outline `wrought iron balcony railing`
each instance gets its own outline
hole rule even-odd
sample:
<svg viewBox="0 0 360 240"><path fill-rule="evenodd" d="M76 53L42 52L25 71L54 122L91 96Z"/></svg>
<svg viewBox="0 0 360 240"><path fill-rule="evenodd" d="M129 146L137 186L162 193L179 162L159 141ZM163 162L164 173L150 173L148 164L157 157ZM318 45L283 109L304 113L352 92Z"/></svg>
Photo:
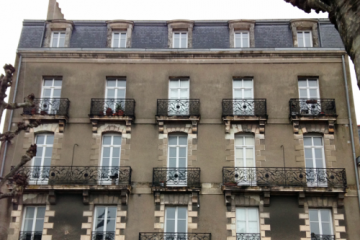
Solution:
<svg viewBox="0 0 360 240"><path fill-rule="evenodd" d="M211 240L211 233L177 233L167 232L163 233L159 232L145 232L143 233L139 233L139 240Z"/></svg>
<svg viewBox="0 0 360 240"><path fill-rule="evenodd" d="M34 107L25 107L23 110L23 114L28 115L57 115L68 116L68 112L70 104L70 103L69 99L65 98L35 98L34 101Z"/></svg>
<svg viewBox="0 0 360 240"><path fill-rule="evenodd" d="M182 187L199 188L201 187L200 180L200 168L154 168L153 171L153 186L156 187Z"/></svg>
<svg viewBox="0 0 360 240"><path fill-rule="evenodd" d="M91 240L115 240L115 231L94 231L92 232L92 236Z"/></svg>
<svg viewBox="0 0 360 240"><path fill-rule="evenodd" d="M42 238L42 231L21 231L19 236L19 240L41 240Z"/></svg>
<svg viewBox="0 0 360 240"><path fill-rule="evenodd" d="M252 168L228 167L223 167L223 183L225 187L246 186L292 186L315 187L331 187L346 188L347 184L345 168L267 168L258 168L256 167Z"/></svg>
<svg viewBox="0 0 360 240"><path fill-rule="evenodd" d="M91 108L89 116L91 117L96 116L123 116L134 117L135 115L135 101L134 99L114 98L92 98L91 101Z"/></svg>
<svg viewBox="0 0 360 240"><path fill-rule="evenodd" d="M22 167L16 174L22 174L27 176L30 185L60 185L64 184L85 185L131 185L131 174L132 170L131 167L104 167L82 166L74 166L70 167L66 166L44 166L40 167Z"/></svg>
<svg viewBox="0 0 360 240"><path fill-rule="evenodd" d="M261 240L261 238L260 233L237 233L236 236L236 240Z"/></svg>
<svg viewBox="0 0 360 240"><path fill-rule="evenodd" d="M291 116L337 116L336 113L335 99L290 99L289 103L290 115Z"/></svg>
<svg viewBox="0 0 360 240"><path fill-rule="evenodd" d="M157 102L157 116L200 116L200 100L198 99L158 99Z"/></svg>
<svg viewBox="0 0 360 240"><path fill-rule="evenodd" d="M311 236L311 240L335 240L335 235L321 235L312 233Z"/></svg>
<svg viewBox="0 0 360 240"><path fill-rule="evenodd" d="M266 99L223 99L222 102L222 115L225 116L258 116L265 117L267 116Z"/></svg>

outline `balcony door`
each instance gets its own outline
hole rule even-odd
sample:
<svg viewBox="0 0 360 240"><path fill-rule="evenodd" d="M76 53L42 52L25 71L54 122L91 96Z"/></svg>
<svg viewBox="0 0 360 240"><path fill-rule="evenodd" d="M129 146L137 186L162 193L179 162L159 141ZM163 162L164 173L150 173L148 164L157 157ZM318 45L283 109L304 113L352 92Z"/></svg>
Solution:
<svg viewBox="0 0 360 240"><path fill-rule="evenodd" d="M327 177L325 160L324 155L323 138L320 136L305 136L304 139L305 163L306 168L307 184L310 187L317 187L315 186L326 187L327 185Z"/></svg>
<svg viewBox="0 0 360 240"><path fill-rule="evenodd" d="M299 79L298 84L300 103L299 101L300 106L300 110L302 115L318 115L321 111L321 104L322 103L318 102L320 97L319 90L318 80L313 78L313 79L308 78L310 79Z"/></svg>
<svg viewBox="0 0 360 240"><path fill-rule="evenodd" d="M124 79L108 78L106 82L105 99L106 97L105 105L104 107L106 112L106 108L110 108L113 112L117 112L121 110L125 112L125 107L126 87L126 80Z"/></svg>
<svg viewBox="0 0 360 240"><path fill-rule="evenodd" d="M259 213L257 208L236 208L236 227L237 239L245 240L260 239L259 228Z"/></svg>
<svg viewBox="0 0 360 240"><path fill-rule="evenodd" d="M187 167L187 135L169 135L168 142L168 161L167 180L166 182L167 186L187 186L187 174L188 176Z"/></svg>
<svg viewBox="0 0 360 240"><path fill-rule="evenodd" d="M234 79L233 82L233 114L236 115L254 115L255 111L255 105L253 99L254 99L253 80L251 79Z"/></svg>
<svg viewBox="0 0 360 240"><path fill-rule="evenodd" d="M42 91L41 98L38 108L39 112L37 113L41 113L41 111L45 112L47 114L57 114L60 108L60 102L59 98L61 97L62 79L60 78L45 78L43 81Z"/></svg>
<svg viewBox="0 0 360 240"><path fill-rule="evenodd" d="M309 209L310 228L311 234L311 239L328 239L330 240L335 239L333 231L331 212L331 210L329 209Z"/></svg>
<svg viewBox="0 0 360 240"><path fill-rule="evenodd" d="M37 152L35 157L33 158L32 163L32 168L29 183L32 184L48 184L51 161L53 148L54 136L53 134L38 134L36 137Z"/></svg>
<svg viewBox="0 0 360 240"><path fill-rule="evenodd" d="M235 135L235 169L236 167L235 174L235 181L239 185L256 185L256 179L255 156L255 152L254 135L244 135Z"/></svg>
<svg viewBox="0 0 360 240"><path fill-rule="evenodd" d="M24 215L23 219L22 228L20 236L20 240L41 240L42 238L43 227L44 223L45 211L45 206L36 206L38 207L32 206L34 207L25 207Z"/></svg>
<svg viewBox="0 0 360 240"><path fill-rule="evenodd" d="M165 235L164 240L179 240L188 239L186 235L187 235L187 207L166 207L165 222Z"/></svg>
<svg viewBox="0 0 360 240"><path fill-rule="evenodd" d="M169 85L169 96L168 111L168 115L189 115L190 111L189 106L190 108L189 97L189 80L187 79L177 79L175 80L170 80Z"/></svg>
<svg viewBox="0 0 360 240"><path fill-rule="evenodd" d="M122 139L121 135L117 134L104 134L102 141L102 148L101 163L99 177L99 185L105 185L117 183L119 178L120 167L121 145Z"/></svg>
<svg viewBox="0 0 360 240"><path fill-rule="evenodd" d="M92 240L111 240L115 239L116 218L117 208L116 206L96 206L95 209L95 216L93 228Z"/></svg>

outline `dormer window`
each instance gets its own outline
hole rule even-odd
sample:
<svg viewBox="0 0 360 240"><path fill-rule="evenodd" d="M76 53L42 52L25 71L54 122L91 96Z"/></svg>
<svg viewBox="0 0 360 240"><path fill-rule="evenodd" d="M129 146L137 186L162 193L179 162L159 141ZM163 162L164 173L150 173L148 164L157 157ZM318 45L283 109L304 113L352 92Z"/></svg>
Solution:
<svg viewBox="0 0 360 240"><path fill-rule="evenodd" d="M228 22L229 24L229 33L230 47L233 48L254 48L255 46L255 35L254 31L255 27L255 23L254 21L246 20L233 20Z"/></svg>
<svg viewBox="0 0 360 240"><path fill-rule="evenodd" d="M313 47L312 40L312 36L311 31L298 31L297 34L298 43L298 47Z"/></svg>
<svg viewBox="0 0 360 240"><path fill-rule="evenodd" d="M318 20L312 19L294 19L296 20L291 20L290 26L292 31L293 39L293 46L296 47L305 48L316 47L320 47L319 37L318 32Z"/></svg>
<svg viewBox="0 0 360 240"><path fill-rule="evenodd" d="M188 46L188 36L187 32L181 31L183 32L177 31L173 33L173 48L187 48Z"/></svg>
<svg viewBox="0 0 360 240"><path fill-rule="evenodd" d="M115 48L126 48L127 36L126 32L113 32L112 39L112 47Z"/></svg>
<svg viewBox="0 0 360 240"><path fill-rule="evenodd" d="M245 48L250 47L249 32L247 31L236 31L234 34L234 47L237 48Z"/></svg>
<svg viewBox="0 0 360 240"><path fill-rule="evenodd" d="M54 48L65 47L65 38L66 34L65 31L54 31L56 32L52 32L51 41L51 42L50 46Z"/></svg>

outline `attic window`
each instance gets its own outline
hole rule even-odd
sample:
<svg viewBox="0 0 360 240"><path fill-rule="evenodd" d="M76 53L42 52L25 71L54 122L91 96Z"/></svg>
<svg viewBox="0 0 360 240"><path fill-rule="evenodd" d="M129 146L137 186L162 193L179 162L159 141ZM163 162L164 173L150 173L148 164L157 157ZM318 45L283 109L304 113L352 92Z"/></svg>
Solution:
<svg viewBox="0 0 360 240"><path fill-rule="evenodd" d="M127 36L126 31L121 31L123 32L113 32L112 37L112 47L115 48L126 48Z"/></svg>
<svg viewBox="0 0 360 240"><path fill-rule="evenodd" d="M56 32L52 32L51 40L51 44L49 45L53 48L60 47L65 47L65 38L66 34L65 31L54 31Z"/></svg>

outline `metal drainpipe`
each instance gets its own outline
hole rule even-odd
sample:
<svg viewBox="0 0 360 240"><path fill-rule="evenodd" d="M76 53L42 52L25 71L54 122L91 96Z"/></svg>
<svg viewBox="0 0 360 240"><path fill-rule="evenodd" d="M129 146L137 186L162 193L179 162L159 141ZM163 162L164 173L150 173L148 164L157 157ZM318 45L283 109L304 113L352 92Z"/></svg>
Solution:
<svg viewBox="0 0 360 240"><path fill-rule="evenodd" d="M44 37L46 29L46 20L44 23L44 26L41 39L40 42L40 46L38 47L42 48Z"/></svg>
<svg viewBox="0 0 360 240"><path fill-rule="evenodd" d="M21 69L22 57L20 53L20 55L18 71L17 75L16 80L15 88L12 102L15 102L16 95L18 86L19 78ZM2 163L1 168L0 177L3 177L3 173L5 162L7 151L8 146L8 142L5 142L4 154ZM12 110L10 114L10 118L8 126L8 130L6 131L10 131L13 117L14 110Z"/></svg>
<svg viewBox="0 0 360 240"><path fill-rule="evenodd" d="M355 147L354 142L353 127L352 122L352 118L351 114L349 97L348 90L347 80L345 64L344 55L342 55L342 60L343 72L345 84L346 93L347 107L349 120L351 140L352 147L352 151L355 171L356 181L357 190L359 205L359 210L360 208L360 193L359 182L358 169L356 161Z"/></svg>

